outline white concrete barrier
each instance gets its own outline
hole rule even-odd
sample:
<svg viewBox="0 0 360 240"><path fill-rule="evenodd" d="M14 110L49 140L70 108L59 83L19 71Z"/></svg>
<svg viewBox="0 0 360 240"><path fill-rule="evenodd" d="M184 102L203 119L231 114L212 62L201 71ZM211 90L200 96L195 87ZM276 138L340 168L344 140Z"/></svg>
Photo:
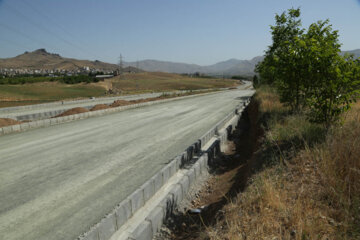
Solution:
<svg viewBox="0 0 360 240"><path fill-rule="evenodd" d="M177 156L127 198L121 202L118 206L99 223L94 226L86 233L78 238L80 239L93 240L113 240L114 234L119 232L125 224L137 215L141 215L142 219L137 226L131 226L129 232L120 232L116 240L127 239L134 239L139 240L141 239L150 240L159 229L168 213L169 209L174 207L186 197L190 188L203 174L207 173L212 159L217 155L228 140L228 128L234 129L240 118L243 107L239 106L236 111L232 112L218 123L195 143L188 147L181 155ZM143 216L142 210L147 202L154 201L159 190L164 191L164 188L169 190L167 194L165 193L163 199L155 199L159 203L154 205L151 209L146 208L147 214ZM166 187L167 182L178 176L177 172L181 169L183 173L170 187ZM197 161L188 169L182 169L182 167L191 161L195 154ZM246 106L249 102L250 101L246 101ZM202 151L196 151L200 149L200 146Z"/></svg>
<svg viewBox="0 0 360 240"><path fill-rule="evenodd" d="M94 117L100 116L129 109L133 109L138 108L143 106L147 106L164 103L189 98L202 96L207 95L214 94L217 92L211 92L209 93L197 94L193 95L173 98L162 100L148 102L123 106L112 108L101 110L76 114L63 117L51 118L50 121L50 126L67 122L72 121ZM40 128L49 126L47 123L45 124L44 120L37 120L35 121L29 122L30 126L29 128L23 127L20 126L20 131L16 126L15 129L16 131L12 130L11 125L9 129L6 127L0 128L0 135L10 134L14 132L21 132L30 129ZM26 124L22 123L18 125ZM17 125L12 125L15 126Z"/></svg>

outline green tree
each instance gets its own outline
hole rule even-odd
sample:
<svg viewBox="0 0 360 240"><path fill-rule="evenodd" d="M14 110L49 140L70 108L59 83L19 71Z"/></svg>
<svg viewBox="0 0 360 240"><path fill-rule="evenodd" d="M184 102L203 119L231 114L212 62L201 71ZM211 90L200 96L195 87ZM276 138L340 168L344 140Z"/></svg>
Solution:
<svg viewBox="0 0 360 240"><path fill-rule="evenodd" d="M305 85L307 86L306 93L307 104L309 107L309 116L312 121L324 123L329 126L330 124L339 120L340 114L350 109L352 101L356 101L358 94L358 89L360 81L360 72L359 61L348 55L344 57L340 55L340 47L338 31L334 31L328 20L311 24L307 32L302 38L300 42L303 50L302 53L303 56L302 61L306 71L304 75L307 81Z"/></svg>
<svg viewBox="0 0 360 240"><path fill-rule="evenodd" d="M256 70L259 73L262 83L275 84L278 90L281 102L288 104L293 110L298 111L305 103L304 99L303 82L302 76L300 73L303 69L298 63L300 58L299 51L298 40L302 35L305 30L301 28L300 9L289 9L287 13L283 13L275 16L276 25L271 26L271 31L273 43L269 47L265 54L265 58L261 63L257 65Z"/></svg>

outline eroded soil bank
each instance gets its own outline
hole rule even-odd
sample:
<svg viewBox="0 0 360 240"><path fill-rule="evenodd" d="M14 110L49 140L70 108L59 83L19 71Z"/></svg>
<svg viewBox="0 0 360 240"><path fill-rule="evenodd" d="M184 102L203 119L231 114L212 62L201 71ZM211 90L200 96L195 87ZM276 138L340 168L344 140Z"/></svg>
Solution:
<svg viewBox="0 0 360 240"><path fill-rule="evenodd" d="M258 116L258 103L253 99L247 108L246 108L239 121L238 126L231 135L226 152L222 153L216 160L213 166L210 166L210 176L199 188L197 193L193 194L191 201L186 208L177 210L171 218L167 220L160 232L156 235L154 239L207 239L209 238L205 232L206 227L214 224L223 218L226 213L223 207L231 201L239 192L243 191L251 177L253 172L261 165L254 160L253 154L259 146L258 139L264 134L257 122ZM202 213L191 213L195 209L199 209Z"/></svg>

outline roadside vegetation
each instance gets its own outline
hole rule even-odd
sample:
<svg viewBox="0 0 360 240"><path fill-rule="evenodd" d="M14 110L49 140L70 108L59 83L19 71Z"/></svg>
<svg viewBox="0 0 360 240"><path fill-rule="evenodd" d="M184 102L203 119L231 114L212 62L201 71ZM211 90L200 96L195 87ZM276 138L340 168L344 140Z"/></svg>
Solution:
<svg viewBox="0 0 360 240"><path fill-rule="evenodd" d="M299 113L293 114L290 108L280 102L280 98L275 89L267 86L262 86L257 91L252 103L252 115L257 117L253 120L261 134L257 136L259 148L247 162L248 171L252 173L245 190L232 199L223 208L224 216L213 225L205 228L206 235L212 239L360 239L360 234L360 174L360 120L360 104L356 104L346 115L342 115L344 124L340 127L334 126L327 128L322 124L312 122L307 119L306 115Z"/></svg>
<svg viewBox="0 0 360 240"><path fill-rule="evenodd" d="M273 43L266 52L265 59L256 67L259 75L253 78L257 91L246 111L249 122L247 139L251 153L246 160L240 158L241 154L228 157L239 161L242 171L238 171L232 181L233 187L239 185L239 190L235 196L225 192L226 204L214 213L206 212L200 216L201 220L197 227L193 229L192 239L294 239L298 240L313 239L360 239L360 103L358 102L360 85L360 60L348 55L341 57L337 31L333 31L328 20L311 24L307 30L301 28L300 9L291 9L284 13L275 17L276 23L271 29ZM211 189L217 187L216 181L213 185L207 188ZM245 141L241 138L233 141ZM181 235L173 239L181 239Z"/></svg>
<svg viewBox="0 0 360 240"><path fill-rule="evenodd" d="M64 84L53 82L42 82L40 83L27 84L19 85L0 85L0 107L29 104L36 103L56 101L60 100L81 98L96 97L104 95L104 89L99 86L87 84L76 84L72 85Z"/></svg>
<svg viewBox="0 0 360 240"><path fill-rule="evenodd" d="M106 81L111 81L114 89L118 89L124 91L161 91L184 90L194 90L201 89L220 88L224 88L233 87L242 83L238 81L230 79L226 79L211 77L193 77L177 74L158 72L141 72L143 73L129 74L125 74Z"/></svg>
<svg viewBox="0 0 360 240"><path fill-rule="evenodd" d="M4 77L0 78L0 85L6 85L4 84L12 85L16 85L28 83L52 82L56 82L68 84L87 83L99 82L100 80L93 75L78 75L74 76L56 76L52 77L46 76L22 76Z"/></svg>
<svg viewBox="0 0 360 240"><path fill-rule="evenodd" d="M340 45L338 31L333 30L328 20L324 21L319 21L310 25L308 30L301 28L300 9L291 9L286 13L275 16L276 24L271 26L273 43L266 52L265 58L257 67L260 77L260 84L269 84L275 87L280 97L280 101L290 107L293 112L298 112L303 111L311 121L316 122L323 123L328 126L340 120L340 115L350 109L352 103L356 100L359 95L360 83L360 59L355 59L352 55L340 56Z"/></svg>
<svg viewBox="0 0 360 240"><path fill-rule="evenodd" d="M250 161L253 171L259 171L251 179L246 190L225 207L229 214L214 227L207 230L212 239L360 239L360 104L355 102L359 96L360 78L360 60L349 55L341 57L338 32L333 30L328 20L315 22L306 30L301 28L300 9L291 9L286 13L275 16L276 24L271 26L273 43L266 52L265 59L256 67L261 79L256 78L257 92L253 100L259 106L256 122L263 132L259 148Z"/></svg>

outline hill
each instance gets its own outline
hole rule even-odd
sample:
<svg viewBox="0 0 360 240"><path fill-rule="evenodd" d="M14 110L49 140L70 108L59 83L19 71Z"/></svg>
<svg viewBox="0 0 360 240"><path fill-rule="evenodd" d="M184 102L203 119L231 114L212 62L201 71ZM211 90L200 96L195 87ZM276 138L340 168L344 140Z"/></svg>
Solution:
<svg viewBox="0 0 360 240"><path fill-rule="evenodd" d="M355 58L360 58L360 49L355 49L357 50L343 51L342 50L342 54L349 53L349 54L353 54Z"/></svg>
<svg viewBox="0 0 360 240"><path fill-rule="evenodd" d="M223 75L227 76L238 75L250 76L254 75L254 71L255 65L263 59L263 56L257 56L250 60L231 59L210 65L204 66L193 64L175 62L152 60L144 60L136 62L125 62L124 64L126 68L125 71L140 72L142 71L134 70L137 66L144 71L155 72L180 73L193 73L197 72L212 75ZM47 69L53 69L76 70L84 67L88 67L92 69L113 70L117 69L118 65L97 61L80 60L69 58L65 58L59 55L60 54L49 53L44 49L39 49L32 52L25 52L25 53L12 58L0 59L0 68ZM349 53L353 54L357 57L360 57L360 49L359 50L343 51L342 54Z"/></svg>
<svg viewBox="0 0 360 240"><path fill-rule="evenodd" d="M30 69L48 69L73 70L77 70L85 67L89 67L91 69L114 70L117 69L117 65L103 62L97 60L93 61L72 59L73 58L65 58L57 54L47 52L45 49L39 49L32 52L25 52L25 53L12 58L0 59L0 68Z"/></svg>
<svg viewBox="0 0 360 240"><path fill-rule="evenodd" d="M202 78L190 77L177 74L160 72L141 72L143 73L130 74L126 74L109 79L105 80L104 83L108 83L108 88L114 92L141 91L139 92L158 91L187 90L209 89L212 88L219 88L236 87L240 82L236 80L217 78Z"/></svg>
<svg viewBox="0 0 360 240"><path fill-rule="evenodd" d="M137 62L129 62L125 64L128 66L138 66L142 69L146 71L153 72L158 72L181 73L193 73L198 72L211 75L223 75L223 74L228 76L233 75L254 75L254 69L256 64L264 58L260 56L254 58L250 60L244 60L232 59L214 64L212 65L204 66L193 64L182 63L152 60L145 60Z"/></svg>

